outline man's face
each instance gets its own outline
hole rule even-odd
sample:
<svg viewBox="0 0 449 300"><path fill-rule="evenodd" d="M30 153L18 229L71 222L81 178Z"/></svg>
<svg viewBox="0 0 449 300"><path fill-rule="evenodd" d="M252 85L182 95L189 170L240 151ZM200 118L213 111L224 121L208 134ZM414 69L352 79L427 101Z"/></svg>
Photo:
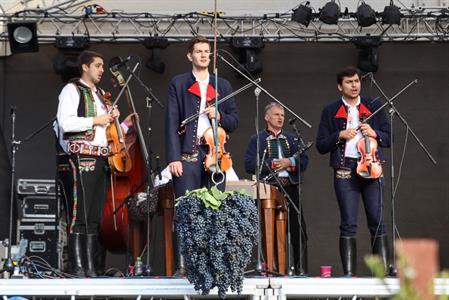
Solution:
<svg viewBox="0 0 449 300"><path fill-rule="evenodd" d="M267 124L268 129L278 131L282 129L284 122L284 110L281 108L274 106L267 112L265 116L265 120Z"/></svg>
<svg viewBox="0 0 449 300"><path fill-rule="evenodd" d="M339 90L342 94L343 98L349 100L353 100L357 99L360 93L361 87L361 83L358 74L356 74L350 77L343 77L342 83L337 85Z"/></svg>
<svg viewBox="0 0 449 300"><path fill-rule="evenodd" d="M191 60L194 69L207 69L209 65L210 61L210 47L208 43L196 43L193 48L192 52L187 54L187 57L190 62Z"/></svg>
<svg viewBox="0 0 449 300"><path fill-rule="evenodd" d="M90 83L96 84L100 82L101 79L104 72L103 66L104 64L103 59L99 57L95 57L92 63L89 65L84 64L82 67L83 67L83 78Z"/></svg>

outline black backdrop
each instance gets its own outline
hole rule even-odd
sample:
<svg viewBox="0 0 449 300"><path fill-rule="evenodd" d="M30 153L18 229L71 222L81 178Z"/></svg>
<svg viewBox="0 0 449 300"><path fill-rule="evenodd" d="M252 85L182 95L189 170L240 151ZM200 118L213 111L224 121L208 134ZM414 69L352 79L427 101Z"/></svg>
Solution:
<svg viewBox="0 0 449 300"><path fill-rule="evenodd" d="M449 160L447 156L449 143L449 44L411 43L387 43L380 47L380 66L376 79L388 96L392 96L412 80L418 79L418 84L412 87L396 100L396 105L413 129L437 160L438 165L434 166L409 134L396 200L396 217L398 232L401 237L420 237L437 239L440 243L440 259L442 268L449 268L449 198L448 194ZM312 125L312 130L300 125L304 139L314 141L322 107L339 96L336 87L335 72L343 66L357 63L357 50L353 45L340 43L268 43L260 54L264 68L262 85L269 91ZM52 60L58 51L52 46L41 46L39 53L19 54L0 59L0 98L0 120L8 148L10 131L10 105L17 105L16 134L18 139L22 139L52 118L56 111L58 94L63 86L61 78L53 72ZM320 156L314 147L309 150L310 164L305 176L303 191L303 201L309 236L309 267L311 274L318 274L320 265L332 265L336 274L341 273L338 250L339 216L332 184L332 173L328 165L328 156ZM17 155L17 178L53 178L55 173L54 142L51 130L47 128L28 143L21 145ZM252 90L247 90L237 97L240 122L238 130L232 134L227 145L232 154L236 171L241 178L250 178L244 171L242 163L247 140L254 131L255 101ZM168 80L174 75L191 69L185 57L185 44L173 44L161 52L166 65L165 73L161 75L143 67L140 76L154 91L161 101L165 103ZM138 44L96 44L90 48L105 54L106 61L115 56L139 55L144 65L150 51ZM163 133L164 129L164 110L153 104L153 152L164 157ZM369 237L362 207L360 207L358 236L359 254L359 266L363 266L362 253L369 253ZM396 175L399 170L399 164L406 137L406 127L396 118L394 119ZM144 92L135 81L131 86L137 109L140 114L145 136L148 122ZM388 228L391 233L390 202L390 164L384 166L386 178L385 211ZM245 80L235 78L233 71L219 62L219 75L230 80L235 90L245 84ZM362 89L364 95L379 96L378 91L368 82L364 82ZM112 90L109 71L103 77L102 86L107 90ZM1 187L6 189L9 173L2 170ZM261 110L271 100L262 94L260 104ZM7 206L8 200L3 192L1 202L2 208ZM360 267L361 275L368 273L366 267ZM3 216L0 225L8 224Z"/></svg>

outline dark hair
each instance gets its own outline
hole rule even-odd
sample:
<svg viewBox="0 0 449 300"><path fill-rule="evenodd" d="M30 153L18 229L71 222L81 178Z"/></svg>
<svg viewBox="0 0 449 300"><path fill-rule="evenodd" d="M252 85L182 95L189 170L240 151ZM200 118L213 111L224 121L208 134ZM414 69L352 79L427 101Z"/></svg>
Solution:
<svg viewBox="0 0 449 300"><path fill-rule="evenodd" d="M84 64L88 66L93 62L96 57L103 59L103 55L97 52L93 51L86 50L82 52L81 53L78 58L78 65L79 71L81 75L83 74L83 70L82 67Z"/></svg>
<svg viewBox="0 0 449 300"><path fill-rule="evenodd" d="M357 74L360 80L361 76L361 73L359 69L355 67L351 66L347 66L339 71L337 74L337 82L340 86L341 85L344 77L351 77Z"/></svg>
<svg viewBox="0 0 449 300"><path fill-rule="evenodd" d="M195 44L200 43L206 43L210 46L209 40L206 37L202 36L196 36L189 41L188 46L188 53L192 53L194 48Z"/></svg>

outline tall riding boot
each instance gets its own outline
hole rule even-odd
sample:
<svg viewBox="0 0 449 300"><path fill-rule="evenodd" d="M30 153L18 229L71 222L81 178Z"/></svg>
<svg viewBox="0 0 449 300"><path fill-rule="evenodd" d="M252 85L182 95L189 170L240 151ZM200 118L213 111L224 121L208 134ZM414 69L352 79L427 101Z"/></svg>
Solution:
<svg viewBox="0 0 449 300"><path fill-rule="evenodd" d="M105 274L106 258L106 250L102 243L101 239L98 239L96 252L95 253L94 259L95 263L95 267L97 275L101 276Z"/></svg>
<svg viewBox="0 0 449 300"><path fill-rule="evenodd" d="M86 261L86 257L85 253L86 245L85 235L78 233L70 233L68 239L68 252L69 268L68 273L81 277L85 277L85 271L84 266Z"/></svg>
<svg viewBox="0 0 449 300"><path fill-rule="evenodd" d="M186 268L184 256L181 253L179 237L176 232L175 234L174 232L175 242L175 249L176 253L175 254L175 272L173 276L176 277L182 277L186 276Z"/></svg>
<svg viewBox="0 0 449 300"><path fill-rule="evenodd" d="M371 236L372 254L380 256L382 260L385 272L385 275L394 276L394 268L391 264L391 256L390 249L388 245L388 239L387 235L380 235L382 236L372 237Z"/></svg>
<svg viewBox="0 0 449 300"><path fill-rule="evenodd" d="M341 259L343 268L344 276L347 277L352 277L356 275L356 237L340 237L339 244Z"/></svg>
<svg viewBox="0 0 449 300"><path fill-rule="evenodd" d="M96 272L95 257L97 249L98 241L98 236L95 234L87 234L86 253L86 276L89 277L95 277L97 276Z"/></svg>

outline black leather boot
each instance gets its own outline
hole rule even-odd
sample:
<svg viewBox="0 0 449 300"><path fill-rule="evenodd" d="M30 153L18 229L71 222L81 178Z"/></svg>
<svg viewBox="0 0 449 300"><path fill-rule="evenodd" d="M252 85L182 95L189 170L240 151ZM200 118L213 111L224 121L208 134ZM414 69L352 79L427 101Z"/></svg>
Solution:
<svg viewBox="0 0 449 300"><path fill-rule="evenodd" d="M86 248L86 244L85 235L80 233L70 233L68 239L68 252L69 268L68 273L80 277L85 277L85 270L84 268L86 260L85 250Z"/></svg>
<svg viewBox="0 0 449 300"><path fill-rule="evenodd" d="M388 243L388 236L386 235L380 235L382 236L372 237L371 238L372 254L380 256L382 260L386 276L395 276L394 268L391 264L391 256L390 249Z"/></svg>
<svg viewBox="0 0 449 300"><path fill-rule="evenodd" d="M356 264L357 260L356 255L356 237L340 237L339 244L341 259L343 268L344 276L347 277L351 277L356 276Z"/></svg>
<svg viewBox="0 0 449 300"><path fill-rule="evenodd" d="M95 277L97 276L96 267L96 257L98 246L98 235L94 234L87 234L86 237L87 237L86 241L86 276L89 277Z"/></svg>
<svg viewBox="0 0 449 300"><path fill-rule="evenodd" d="M180 244L179 239L177 234L176 233L174 234L175 240L175 272L173 276L176 277L185 277L186 275L186 268L184 256L181 253L180 248Z"/></svg>
<svg viewBox="0 0 449 300"><path fill-rule="evenodd" d="M106 258L106 254L107 250L105 248L102 243L101 238L98 239L97 247L94 259L95 261L95 266L96 272L98 276L102 276L105 274Z"/></svg>

